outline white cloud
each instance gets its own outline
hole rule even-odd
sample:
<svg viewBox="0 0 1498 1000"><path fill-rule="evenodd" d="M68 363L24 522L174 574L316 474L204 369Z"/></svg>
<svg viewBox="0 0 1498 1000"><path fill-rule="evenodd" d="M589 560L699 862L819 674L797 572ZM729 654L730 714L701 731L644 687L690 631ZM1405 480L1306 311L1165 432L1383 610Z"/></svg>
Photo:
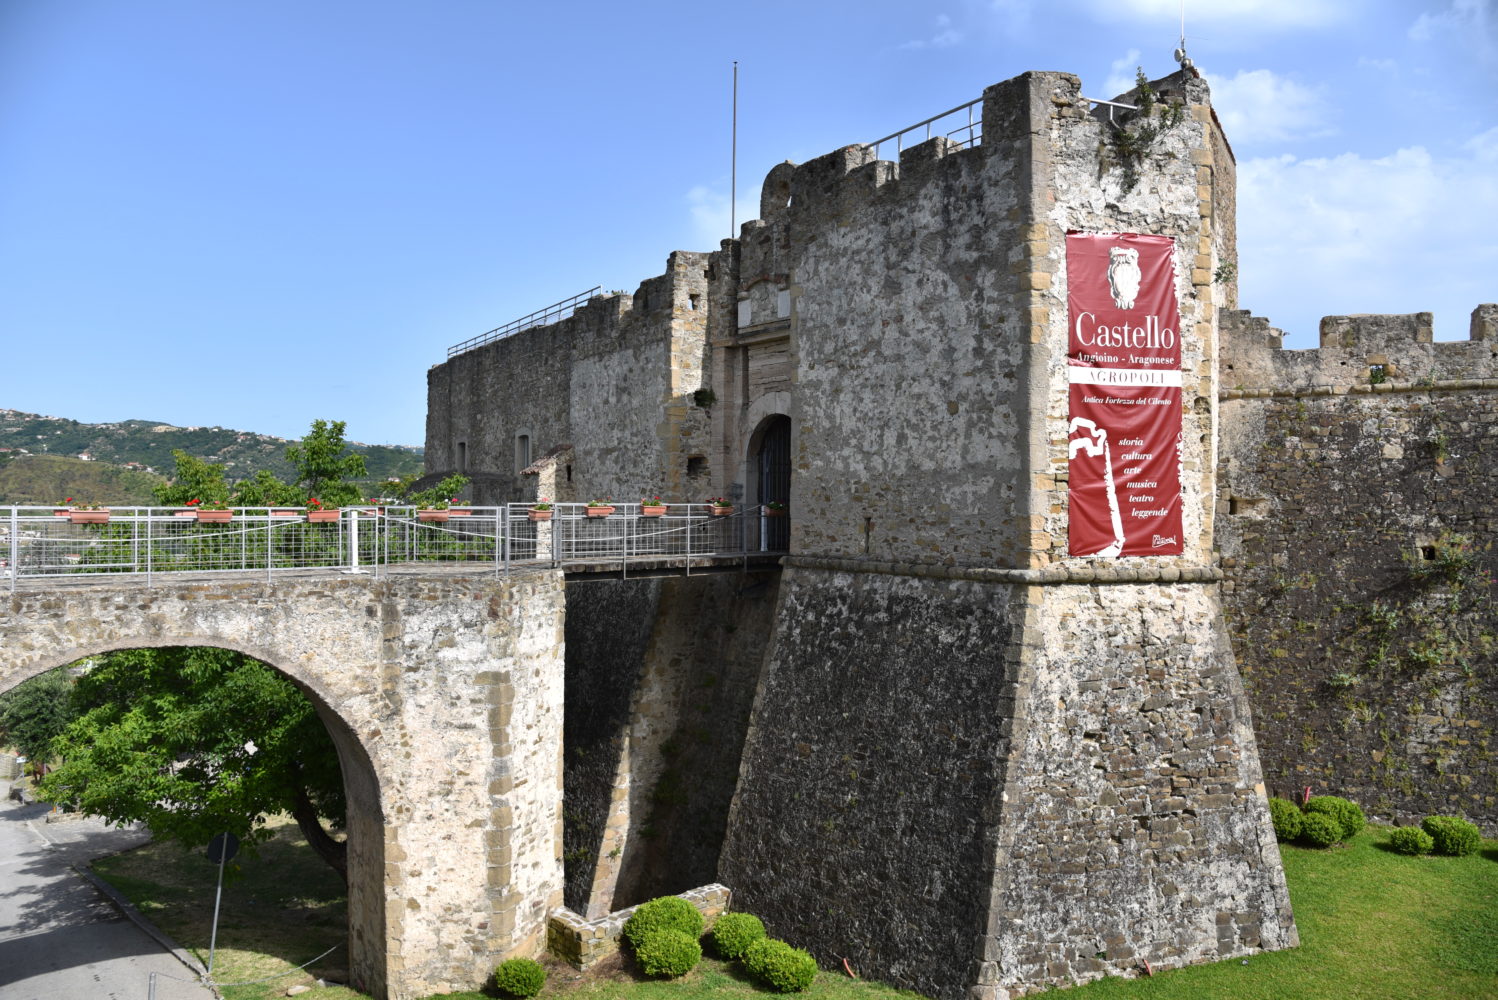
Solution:
<svg viewBox="0 0 1498 1000"><path fill-rule="evenodd" d="M957 45L963 40L963 34L953 26L952 20L947 14L939 14L935 20L935 32L929 39L913 40L902 44L900 48L904 49L947 48Z"/></svg>
<svg viewBox="0 0 1498 1000"><path fill-rule="evenodd" d="M1322 26L1342 20L1348 12L1348 4L1336 0L1211 0L1211 3L1191 3L1186 8L1186 25L1189 39L1193 25L1241 25L1253 28L1289 28ZM1093 13L1101 19L1112 21L1120 20L1179 23L1180 0L1088 0Z"/></svg>
<svg viewBox="0 0 1498 1000"><path fill-rule="evenodd" d="M1434 14L1427 12L1420 15L1408 30L1409 37L1416 41L1430 41L1435 35L1452 30L1485 32L1491 19L1491 0L1453 0L1449 8Z"/></svg>
<svg viewBox="0 0 1498 1000"><path fill-rule="evenodd" d="M1472 307L1495 298L1498 246L1490 221L1498 216L1498 173L1491 164L1498 158L1498 127L1474 138L1463 147L1470 155L1437 158L1422 147L1404 148L1380 159L1348 154L1326 159L1298 159L1291 155L1243 161L1238 169L1238 233L1242 303L1288 331L1287 347L1314 347L1321 315L1435 311L1437 338L1451 339L1463 336Z"/></svg>
<svg viewBox="0 0 1498 1000"><path fill-rule="evenodd" d="M715 247L730 234L730 203L727 193L704 185L697 185L688 191L686 197L691 213L697 245ZM739 197L733 225L737 228L747 221L758 217L759 211L758 196L758 185L752 197Z"/></svg>
<svg viewBox="0 0 1498 1000"><path fill-rule="evenodd" d="M1483 60L1491 60L1498 55L1498 14L1494 0L1453 0L1449 7L1436 13L1423 13L1412 23L1407 33L1410 39L1417 42L1428 42L1450 36L1474 46Z"/></svg>
<svg viewBox="0 0 1498 1000"><path fill-rule="evenodd" d="M1230 141L1240 145L1266 141L1281 141L1320 132L1325 122L1324 104L1319 92L1267 70L1241 71L1231 78L1208 74L1213 104Z"/></svg>
<svg viewBox="0 0 1498 1000"><path fill-rule="evenodd" d="M1141 51L1132 47L1121 59L1114 60L1110 65L1110 74L1104 85L1105 95L1109 98L1126 92L1136 86L1137 72L1140 65Z"/></svg>
<svg viewBox="0 0 1498 1000"><path fill-rule="evenodd" d="M1397 67L1397 62L1392 59L1378 59L1364 56L1360 56L1357 61L1357 66L1360 68L1372 69L1382 72L1393 72Z"/></svg>

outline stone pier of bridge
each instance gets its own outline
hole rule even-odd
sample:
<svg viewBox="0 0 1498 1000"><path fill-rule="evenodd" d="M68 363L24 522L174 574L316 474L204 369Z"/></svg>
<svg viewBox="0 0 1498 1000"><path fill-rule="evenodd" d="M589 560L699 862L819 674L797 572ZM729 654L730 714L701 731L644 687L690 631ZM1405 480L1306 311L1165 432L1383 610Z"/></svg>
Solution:
<svg viewBox="0 0 1498 1000"><path fill-rule="evenodd" d="M0 690L80 658L120 649L169 646L214 646L246 653L287 675L312 699L338 748L348 799L349 949L351 984L381 999L400 1000L474 986L505 956L538 954L544 944L547 913L562 902L561 802L564 596L561 572L540 570L501 577L473 574L279 576L274 582L226 577L158 581L156 585L70 580L42 590L21 590L0 600Z"/></svg>

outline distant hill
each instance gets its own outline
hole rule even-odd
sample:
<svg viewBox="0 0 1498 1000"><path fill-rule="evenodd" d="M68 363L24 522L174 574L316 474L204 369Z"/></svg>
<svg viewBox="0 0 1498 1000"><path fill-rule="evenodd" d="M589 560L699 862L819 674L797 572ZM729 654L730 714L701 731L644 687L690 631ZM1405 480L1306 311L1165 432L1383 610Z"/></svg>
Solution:
<svg viewBox="0 0 1498 1000"><path fill-rule="evenodd" d="M219 427L181 427L144 420L130 420L114 423L88 424L64 418L0 409L0 459L23 451L35 455L65 456L124 466L132 464L168 476L174 468L172 451L177 448L210 462L224 465L229 481L246 478L263 468L287 480L294 473L283 457L288 439ZM371 482L423 472L422 448L416 447L351 444L351 450L364 455ZM46 503L58 499L48 494Z"/></svg>
<svg viewBox="0 0 1498 1000"><path fill-rule="evenodd" d="M103 462L88 461L60 455L25 455L0 463L0 502L8 504L56 504L71 496L81 503L105 503L117 505L151 505L154 501L152 486L165 481L164 477Z"/></svg>

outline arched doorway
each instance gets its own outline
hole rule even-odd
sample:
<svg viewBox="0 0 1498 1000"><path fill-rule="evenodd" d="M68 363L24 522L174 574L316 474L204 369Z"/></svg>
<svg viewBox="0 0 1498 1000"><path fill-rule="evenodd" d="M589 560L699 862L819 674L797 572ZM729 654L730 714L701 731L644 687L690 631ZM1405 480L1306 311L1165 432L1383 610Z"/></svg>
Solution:
<svg viewBox="0 0 1498 1000"><path fill-rule="evenodd" d="M789 505L791 478L791 419L783 414L774 414L764 419L755 433L752 445L753 462L756 474L756 500L762 505L774 502ZM789 518L777 516L761 516L760 551L787 551L789 547Z"/></svg>

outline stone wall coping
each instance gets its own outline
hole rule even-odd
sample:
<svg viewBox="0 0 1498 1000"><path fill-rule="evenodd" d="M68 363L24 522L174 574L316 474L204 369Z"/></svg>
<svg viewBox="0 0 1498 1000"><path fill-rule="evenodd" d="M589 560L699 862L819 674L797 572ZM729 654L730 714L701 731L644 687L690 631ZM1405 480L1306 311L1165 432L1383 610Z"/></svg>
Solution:
<svg viewBox="0 0 1498 1000"><path fill-rule="evenodd" d="M580 970L585 970L617 951L624 925L642 903L589 920L565 906L553 908L548 917L548 951ZM703 914L706 924L709 928L717 917L728 910L733 891L720 883L711 883L676 895L690 903Z"/></svg>
<svg viewBox="0 0 1498 1000"><path fill-rule="evenodd" d="M970 567L926 563L910 563L811 555L791 555L782 560L783 566L833 571L998 583L1049 585L1086 583L1109 584L1154 583L1217 583L1225 577L1219 566L1140 565L1111 563L1060 564L1039 568Z"/></svg>
<svg viewBox="0 0 1498 1000"><path fill-rule="evenodd" d="M1430 392L1443 392L1498 389L1498 378L1462 379L1442 379L1419 382L1387 382L1376 384L1333 385L1329 384L1283 388L1234 388L1221 391L1218 398L1225 400L1264 398L1295 398L1355 394Z"/></svg>

